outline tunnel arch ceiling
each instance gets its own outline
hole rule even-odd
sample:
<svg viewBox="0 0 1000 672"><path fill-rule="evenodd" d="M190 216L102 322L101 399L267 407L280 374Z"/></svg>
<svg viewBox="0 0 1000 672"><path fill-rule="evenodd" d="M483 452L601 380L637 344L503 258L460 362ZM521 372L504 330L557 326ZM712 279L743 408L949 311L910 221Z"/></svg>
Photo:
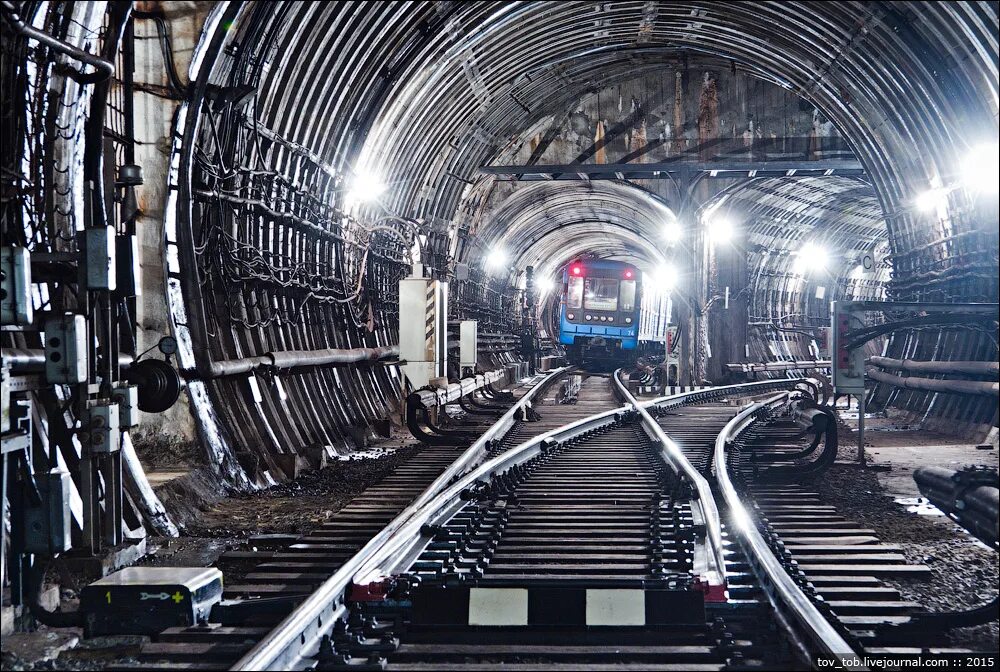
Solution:
<svg viewBox="0 0 1000 672"><path fill-rule="evenodd" d="M509 251L512 268L519 270L532 265L539 274L552 276L561 265L582 254L590 252L605 257L624 258L636 263L645 270L653 270L672 253L662 241L662 225L675 217L671 209L656 196L631 185L612 182L594 182L567 183L537 182L518 189L504 199L484 218L488 233L480 233L482 248Z"/></svg>
<svg viewBox="0 0 1000 672"><path fill-rule="evenodd" d="M784 87L816 106L847 138L867 170L886 221L894 262L893 291L898 298L996 299L996 278L949 284L952 278L996 263L995 204L954 190L947 210L932 218L912 211L911 199L934 181L951 182L963 149L996 138L997 66L996 7L988 3L789 3L756 5L693 3L413 3L228 3L218 7L191 71L197 85L175 151L190 156L196 132L211 135L205 110L212 106L228 115L213 156L253 155L233 128L252 124L258 136L267 138L264 161L323 202L322 228L337 228L351 172L358 169L376 171L390 186L381 203L394 214L423 219L430 228L447 229L479 167L497 159L545 116L557 114L585 91L692 57L711 57ZM220 356L252 354L279 341L324 344L335 320L329 316L327 327L286 324L250 328ZM192 195L183 164L178 174L177 241L183 264L196 264L193 221L202 216L201 204L190 210ZM347 330L337 338L348 343L379 343L392 338L391 327L364 330L365 316L342 307ZM185 296L183 318L203 312L206 298L194 281L177 281ZM396 267L390 264L364 282L389 287ZM371 244L363 230L342 236L356 249ZM204 333L192 336L193 352L204 346ZM360 210L360 218L378 219L377 209ZM236 185L238 199L255 187ZM387 323L391 316L368 316L368 321ZM229 217L222 206L212 216ZM300 427L316 423L304 417Z"/></svg>

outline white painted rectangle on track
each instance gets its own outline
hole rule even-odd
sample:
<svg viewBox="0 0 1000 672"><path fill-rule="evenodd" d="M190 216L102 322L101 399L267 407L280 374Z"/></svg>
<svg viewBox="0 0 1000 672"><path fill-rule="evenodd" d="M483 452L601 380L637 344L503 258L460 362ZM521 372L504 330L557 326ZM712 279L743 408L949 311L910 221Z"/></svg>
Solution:
<svg viewBox="0 0 1000 672"><path fill-rule="evenodd" d="M641 589L586 589L586 625L591 626L626 626L645 625L646 620L645 591Z"/></svg>
<svg viewBox="0 0 1000 672"><path fill-rule="evenodd" d="M470 588L469 593L469 625L494 626L524 626L528 624L528 590L520 588Z"/></svg>

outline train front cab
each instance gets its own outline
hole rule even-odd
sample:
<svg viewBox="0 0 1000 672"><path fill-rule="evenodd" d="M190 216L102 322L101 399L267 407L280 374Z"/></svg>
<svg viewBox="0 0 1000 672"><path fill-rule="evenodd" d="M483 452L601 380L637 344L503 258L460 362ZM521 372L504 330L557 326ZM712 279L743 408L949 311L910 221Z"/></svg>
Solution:
<svg viewBox="0 0 1000 672"><path fill-rule="evenodd" d="M621 262L589 261L570 263L563 271L563 292L560 314L560 342L567 347L571 362L599 360L619 361L630 351L637 347L641 288L636 267Z"/></svg>

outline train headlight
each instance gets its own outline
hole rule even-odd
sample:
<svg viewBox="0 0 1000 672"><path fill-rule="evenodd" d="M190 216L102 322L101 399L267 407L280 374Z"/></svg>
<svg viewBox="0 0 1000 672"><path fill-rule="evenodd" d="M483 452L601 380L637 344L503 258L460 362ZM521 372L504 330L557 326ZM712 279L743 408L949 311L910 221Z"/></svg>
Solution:
<svg viewBox="0 0 1000 672"><path fill-rule="evenodd" d="M567 319L571 320L575 319L575 314L573 313L567 313L566 315Z"/></svg>
<svg viewBox="0 0 1000 672"><path fill-rule="evenodd" d="M585 318L587 321L591 321L593 318L592 316L588 314Z"/></svg>
<svg viewBox="0 0 1000 672"><path fill-rule="evenodd" d="M632 322L632 318L630 317L625 317L624 320L626 324L631 324Z"/></svg>

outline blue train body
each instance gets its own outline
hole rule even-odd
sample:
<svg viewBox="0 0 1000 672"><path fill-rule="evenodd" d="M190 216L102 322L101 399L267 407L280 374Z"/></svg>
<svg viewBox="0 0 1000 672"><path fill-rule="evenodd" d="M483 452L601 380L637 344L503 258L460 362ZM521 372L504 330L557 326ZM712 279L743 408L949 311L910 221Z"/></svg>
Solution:
<svg viewBox="0 0 1000 672"><path fill-rule="evenodd" d="M560 343L567 346L571 361L580 362L586 360L616 360L638 347L641 301L641 274L635 266L623 262L602 260L584 260L570 263L563 269L559 339Z"/></svg>

